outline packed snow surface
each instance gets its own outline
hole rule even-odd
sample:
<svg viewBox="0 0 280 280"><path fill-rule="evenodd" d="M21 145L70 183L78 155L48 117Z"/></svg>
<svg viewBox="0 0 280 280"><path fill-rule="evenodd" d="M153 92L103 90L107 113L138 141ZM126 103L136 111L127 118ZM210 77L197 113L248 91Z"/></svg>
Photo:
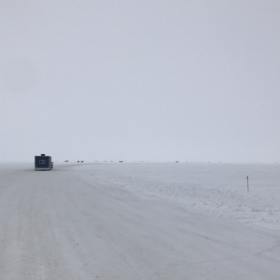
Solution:
<svg viewBox="0 0 280 280"><path fill-rule="evenodd" d="M247 279L280 279L280 165L265 164L202 164L180 163L113 163L55 164L53 171L34 171L32 164L13 164L0 164L0 279L42 280L117 279L125 280L142 279L208 279ZM249 192L247 188L247 175L249 179Z"/></svg>

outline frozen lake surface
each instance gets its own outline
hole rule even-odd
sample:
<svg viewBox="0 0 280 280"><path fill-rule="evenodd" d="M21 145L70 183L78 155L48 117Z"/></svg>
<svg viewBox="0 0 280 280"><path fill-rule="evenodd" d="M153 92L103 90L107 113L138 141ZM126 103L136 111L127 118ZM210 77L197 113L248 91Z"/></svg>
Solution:
<svg viewBox="0 0 280 280"><path fill-rule="evenodd" d="M73 164L69 163L55 164L53 172L34 172L32 164L25 163L19 164L0 164L0 279L6 280L15 279L58 279L62 280L97 279L119 279L123 280L142 279L242 279L280 279L280 165L258 164L250 165L234 164L146 163L133 163ZM247 192L246 176L249 176L249 192Z"/></svg>
<svg viewBox="0 0 280 280"><path fill-rule="evenodd" d="M225 217L228 219L234 219L247 224L257 225L264 228L280 233L280 165L276 164L198 164L178 164L172 163L158 164L124 164L112 165L108 168L106 164L97 165L95 169L87 169L95 179L99 178L100 181L117 184L127 190L136 191L183 203L190 206L193 211L209 213L219 217ZM249 179L249 193L247 189L247 175Z"/></svg>

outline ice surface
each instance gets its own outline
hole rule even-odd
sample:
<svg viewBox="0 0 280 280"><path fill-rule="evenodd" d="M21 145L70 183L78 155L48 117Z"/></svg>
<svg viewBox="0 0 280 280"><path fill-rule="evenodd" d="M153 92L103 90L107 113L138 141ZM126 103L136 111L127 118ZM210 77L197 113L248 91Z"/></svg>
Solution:
<svg viewBox="0 0 280 280"><path fill-rule="evenodd" d="M143 164L135 163L131 164L113 165L96 165L93 170L90 166L88 170L92 171L91 175L108 183L118 184L124 188L133 191L145 192L145 193L185 204L191 206L192 210L230 219L234 219L240 222L253 225L257 225L268 230L280 233L280 165L276 164L229 164L183 163L179 164L173 163L147 163ZM249 178L249 193L247 190L247 175Z"/></svg>
<svg viewBox="0 0 280 280"><path fill-rule="evenodd" d="M0 164L0 279L45 280L54 279L67 280L102 279L141 280L146 279L157 280L174 279L183 280L187 279L202 280L247 279L262 280L266 279L279 280L280 272L279 196L279 174L277 165L172 164L107 163L101 164L56 164L53 171L37 172L33 170L33 164ZM250 190L247 194L246 176L249 176Z"/></svg>

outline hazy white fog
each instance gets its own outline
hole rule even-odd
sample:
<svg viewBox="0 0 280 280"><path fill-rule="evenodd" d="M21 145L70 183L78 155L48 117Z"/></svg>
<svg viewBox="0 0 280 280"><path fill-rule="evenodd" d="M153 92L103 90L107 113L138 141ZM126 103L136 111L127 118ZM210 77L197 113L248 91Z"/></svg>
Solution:
<svg viewBox="0 0 280 280"><path fill-rule="evenodd" d="M249 161L280 162L280 78L280 2L276 0L237 0L233 1L183 0L143 0L139 1L119 0L67 0L31 1L10 0L0 2L0 101L0 160L32 160L34 155L44 153L51 155L56 159L113 160L159 160L244 162Z"/></svg>

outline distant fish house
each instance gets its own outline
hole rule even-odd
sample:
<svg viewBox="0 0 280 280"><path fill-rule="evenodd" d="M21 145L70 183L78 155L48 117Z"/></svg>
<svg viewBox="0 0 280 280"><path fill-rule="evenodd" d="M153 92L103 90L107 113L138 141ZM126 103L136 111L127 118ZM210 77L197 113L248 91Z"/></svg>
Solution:
<svg viewBox="0 0 280 280"><path fill-rule="evenodd" d="M53 164L50 156L46 156L45 154L41 154L41 156L35 156L35 170L38 171L48 171L52 169L53 168Z"/></svg>

